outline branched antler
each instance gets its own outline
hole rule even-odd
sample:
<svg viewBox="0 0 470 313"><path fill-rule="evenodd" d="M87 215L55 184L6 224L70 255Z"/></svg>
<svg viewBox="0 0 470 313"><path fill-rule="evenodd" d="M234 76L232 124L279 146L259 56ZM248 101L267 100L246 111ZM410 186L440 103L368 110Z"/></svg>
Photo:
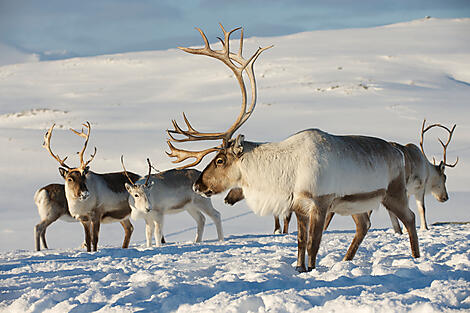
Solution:
<svg viewBox="0 0 470 313"><path fill-rule="evenodd" d="M447 148L452 138L452 136L456 127L456 124L453 125L452 129L449 129L449 128L438 123L430 125L426 127L425 128L426 119L424 119L423 122L421 131L421 135L420 144L421 150L424 156L427 158L424 151L424 145L423 147L424 139L424 133L430 129L434 127L439 127L447 131L449 134L447 142L444 144L442 140L439 137L438 140L443 148L443 161L442 161L445 166L452 167L452 168L456 166L459 160L457 156L456 162L452 164L447 164L446 159Z"/></svg>
<svg viewBox="0 0 470 313"><path fill-rule="evenodd" d="M232 70L239 84L242 95L242 101L241 110L235 122L225 132L205 133L200 132L194 129L183 112L183 118L187 128L186 130L182 129L174 119L172 122L174 129L167 131L169 137L168 144L172 153L167 153L170 157L174 157L178 158L172 163L178 163L190 158L197 159L192 163L179 168L179 169L197 165L202 159L206 155L210 153L227 147L230 139L233 135L246 121L251 115L255 107L257 98L256 83L253 66L255 61L263 51L272 47L259 48L249 59L244 59L242 55L243 47L243 28L236 28L227 32L219 22L221 29L224 34L224 39L218 38L222 45L222 50L213 50L210 45L204 33L200 28L196 28L200 34L204 42L204 48L191 48L179 47L179 49L192 54L205 55L220 60ZM223 145L201 151L192 151L177 149L170 142L182 142L208 140L221 140ZM230 37L232 33L241 29L240 47L237 54L230 52ZM243 71L246 71L251 84L251 104L247 110L247 94L245 84L243 77ZM174 138L174 134L184 135L184 138Z"/></svg>
<svg viewBox="0 0 470 313"><path fill-rule="evenodd" d="M89 132L85 133L82 127L81 132L79 132L71 128L69 129L77 135L85 139L84 145L82 149L79 153L80 165L80 169L84 170L88 165L94 158L97 151L95 146L94 151L94 153L92 154L90 159L86 162L84 162L83 157L83 155L87 147L91 129L90 123L87 121L86 123L82 124L88 131Z"/></svg>
<svg viewBox="0 0 470 313"><path fill-rule="evenodd" d="M55 160L59 162L60 165L68 169L70 169L72 168L65 164L65 160L69 157L66 156L65 158L61 159L58 154L54 154L51 149L50 144L51 137L52 135L53 129L55 126L55 124L53 124L49 129L44 136L44 139L43 146L50 154Z"/></svg>
<svg viewBox="0 0 470 313"><path fill-rule="evenodd" d="M50 147L50 142L53 130L56 124L53 124L45 135L44 140L43 147L47 149L50 154L54 159L58 161L60 165L70 170L75 170L83 172L91 161L92 161L95 156L97 151L96 147L94 148L94 152L91 156L90 160L84 163L83 156L86 149L88 143L90 132L91 127L89 122L85 122L87 123L82 125L88 129L87 133L83 132L83 127L80 133L70 128L70 130L81 137L85 138L84 148L79 152L80 166L75 168L70 167L64 163L67 158L66 156L63 160L58 155L53 153Z"/></svg>

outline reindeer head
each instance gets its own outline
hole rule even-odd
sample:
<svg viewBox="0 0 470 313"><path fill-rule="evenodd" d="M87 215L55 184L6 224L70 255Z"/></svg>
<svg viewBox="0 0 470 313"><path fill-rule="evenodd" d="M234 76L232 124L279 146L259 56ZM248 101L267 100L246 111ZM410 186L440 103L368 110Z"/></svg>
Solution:
<svg viewBox="0 0 470 313"><path fill-rule="evenodd" d="M44 137L43 147L47 149L50 154L62 167L59 167L60 175L65 179L65 187L68 195L69 195L74 199L81 201L85 201L90 195L89 191L86 184L86 179L90 163L96 155L96 146L94 152L86 163L83 159L83 155L86 149L88 143L91 127L89 121L82 125L89 131L85 133L82 127L81 133L71 129L70 130L79 136L85 138L85 142L81 151L79 152L80 166L72 168L65 164L66 156L63 160L56 154L53 153L50 146L50 141L55 124L52 125Z"/></svg>
<svg viewBox="0 0 470 313"><path fill-rule="evenodd" d="M205 196L210 196L224 191L235 184L240 175L237 168L236 164L243 153L243 136L239 135L235 140L231 139L234 134L252 114L256 104L257 97L255 76L253 67L256 60L263 51L272 47L259 48L249 59L242 58L243 40L243 29L237 28L227 32L220 23L221 28L224 35L224 39L218 38L222 45L222 50L213 50L210 46L206 37L202 30L197 28L203 39L205 45L204 48L195 49L189 48L179 48L183 51L194 54L205 55L220 60L231 69L240 86L242 97L242 103L241 110L236 120L228 130L224 132L212 133L202 133L194 129L189 122L184 113L183 114L184 121L188 130L182 130L174 119L172 122L174 129L166 131L170 138L167 142L172 152L167 155L178 158L172 163L178 163L190 158L195 158L194 162L178 168L181 169L199 164L206 155L213 152L217 152L216 156L204 170L192 187L195 191ZM171 142L203 141L201 140L222 140L222 144L216 147L200 151L191 151L178 149L173 146ZM229 44L231 33L241 29L241 34L239 50L237 54L230 52ZM243 74L244 70L250 80L251 90L251 104L247 110L247 94ZM185 136L185 138L175 138L172 134L177 134Z"/></svg>
<svg viewBox="0 0 470 313"><path fill-rule="evenodd" d="M453 133L456 127L455 123L451 130L447 127L440 124L433 124L425 127L426 120L424 120L422 125L420 145L423 155L427 158L424 151L424 133L430 129L434 127L439 127L447 131L449 134L447 142L444 144L442 140L438 139L441 144L443 148L443 159L437 166L434 157L433 160L433 165L432 170L430 174L429 181L431 188L431 192L436 199L441 202L446 202L449 198L446 187L446 182L445 167L455 167L457 164L459 159L458 158L454 164L448 164L446 161L446 156L447 148L452 138Z"/></svg>
<svg viewBox="0 0 470 313"><path fill-rule="evenodd" d="M145 181L143 184L139 181L135 183L132 180L129 176L125 168L123 160L123 156L121 156L121 161L124 172L128 179L130 183L125 183L125 187L128 192L131 196L129 199L129 203L131 207L132 211L138 211L132 213L147 213L152 210L152 206L150 194L151 190L154 185L153 181L149 182L152 166L149 159L147 157L147 162L149 166L149 172Z"/></svg>

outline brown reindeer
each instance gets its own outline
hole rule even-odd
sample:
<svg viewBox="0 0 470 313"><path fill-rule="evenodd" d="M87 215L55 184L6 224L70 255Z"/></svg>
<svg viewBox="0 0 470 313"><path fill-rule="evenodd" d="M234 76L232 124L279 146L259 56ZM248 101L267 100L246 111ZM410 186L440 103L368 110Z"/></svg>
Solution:
<svg viewBox="0 0 470 313"><path fill-rule="evenodd" d="M125 229L125 237L122 247L127 248L129 244L131 235L133 231L133 227L129 220L129 216L131 212L128 202L128 194L125 188L125 184L127 180L126 175L122 172L100 174L90 171L88 166L96 154L96 148L88 161L84 161L83 155L87 147L91 128L90 123L86 122L83 126L89 131L86 134L83 129L79 132L71 129L77 135L85 139L83 149L79 152L80 166L72 168L65 164L66 156L63 160L56 154L53 153L50 147L50 141L55 124L51 126L45 136L44 146L50 154L63 167L59 167L59 171L65 182L65 195L68 203L71 216L80 221L85 229L85 240L88 251L97 251L99 232L101 223L110 223L119 221ZM128 174L133 180L138 180L140 176L129 171Z"/></svg>
<svg viewBox="0 0 470 313"><path fill-rule="evenodd" d="M174 129L168 131L169 139L168 143L171 150L170 157L176 157L175 164L192 157L196 160L180 168L198 165L205 155L214 152L218 152L194 184L193 189L201 195L208 197L236 187L242 188L247 204L252 210L261 215L286 215L293 210L296 214L298 223L298 247L297 270L301 272L315 268L317 254L322 236L325 219L328 212L334 212L345 215L353 215L358 230L344 259L349 260L354 256L370 225L366 212L378 207L380 203L397 215L407 228L413 257L419 257L419 248L414 215L408 207L403 153L388 142L378 138L361 136L336 136L317 129L304 130L280 142L274 143L259 143L244 141L244 135L239 135L233 139L234 134L252 114L256 103L256 85L253 68L254 62L261 53L268 48L260 48L248 59L242 58L243 31L238 53L230 53L229 44L230 35L237 29L228 32L221 26L224 36L221 50L213 50L203 32L198 29L205 43L203 48L180 48L188 53L204 55L218 59L231 69L241 88L242 98L241 110L235 122L225 132L203 133L193 128L184 114L183 116L187 129L183 129L173 120ZM204 140L222 140L221 145L201 151L191 151L175 148L171 142L203 141ZM247 107L247 94L242 72L246 72L251 84L251 105ZM308 251L308 268L305 263L305 251Z"/></svg>

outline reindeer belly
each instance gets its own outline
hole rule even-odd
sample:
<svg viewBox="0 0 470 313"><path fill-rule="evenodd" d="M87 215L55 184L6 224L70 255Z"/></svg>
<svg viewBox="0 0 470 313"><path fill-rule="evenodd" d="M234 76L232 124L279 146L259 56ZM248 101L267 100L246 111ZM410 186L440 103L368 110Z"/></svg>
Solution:
<svg viewBox="0 0 470 313"><path fill-rule="evenodd" d="M66 222L78 222L78 220L74 218L70 215L69 214L65 214L61 216L60 215L59 219Z"/></svg>
<svg viewBox="0 0 470 313"><path fill-rule="evenodd" d="M385 189L380 189L372 192L353 194L340 197L334 199L330 206L329 211L334 212L341 215L349 215L363 213L373 210L377 209L382 201L385 194Z"/></svg>

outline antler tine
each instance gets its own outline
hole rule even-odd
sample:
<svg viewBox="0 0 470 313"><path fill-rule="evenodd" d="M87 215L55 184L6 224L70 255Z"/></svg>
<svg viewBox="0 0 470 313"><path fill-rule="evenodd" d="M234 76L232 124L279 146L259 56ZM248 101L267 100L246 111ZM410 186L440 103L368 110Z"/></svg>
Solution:
<svg viewBox="0 0 470 313"><path fill-rule="evenodd" d="M426 158L428 158L427 157L424 151L424 133L434 127L441 127L446 128L446 127L436 123L437 124L432 124L425 127L426 119L424 119L422 125L421 132L420 147L423 154Z"/></svg>
<svg viewBox="0 0 470 313"><path fill-rule="evenodd" d="M148 186L148 182L151 174L152 166L152 165L149 158L147 158L147 162L149 167L149 171L147 177L147 178L144 184L146 186Z"/></svg>
<svg viewBox="0 0 470 313"><path fill-rule="evenodd" d="M55 124L53 124L49 129L44 136L44 139L43 146L50 154L55 160L59 162L60 165L68 169L70 169L72 168L65 164L65 160L67 159L67 155L64 159L60 159L59 155L53 153L50 147L50 142L53 130L53 129L55 126Z"/></svg>
<svg viewBox="0 0 470 313"><path fill-rule="evenodd" d="M459 160L458 156L454 164L448 164L446 161L446 156L447 148L452 138L454 131L456 127L456 124L454 124L451 130L445 126L441 125L437 125L440 127L444 129L449 132L449 136L447 142L446 141L445 145L439 137L438 139L443 148L443 163L445 166L452 167L452 168L456 166Z"/></svg>
<svg viewBox="0 0 470 313"><path fill-rule="evenodd" d="M81 137L85 138L84 146L80 152L79 151L80 167L83 171L84 170L88 164L92 161L96 154L96 146L94 150L94 154L91 155L91 159L86 162L84 162L83 157L83 155L87 147L91 130L91 126L89 122L87 121L86 123L82 124L88 131L89 132L85 133L82 127L81 132L79 132L71 128L69 129L77 135Z"/></svg>
<svg viewBox="0 0 470 313"><path fill-rule="evenodd" d="M434 127L439 127L445 129L449 134L448 141L444 144L442 140L439 137L438 140L444 149L443 154L443 164L446 166L451 167L455 167L459 160L458 156L456 162L452 164L447 164L446 161L446 157L447 147L449 144L452 138L452 136L456 127L456 124L453 125L452 130L447 127L439 123L434 124L430 125L425 128L425 124L426 120L425 118L423 121L421 133L421 137L420 144L421 150L424 156L427 158L424 152L423 142L424 140L424 133L430 129Z"/></svg>
<svg viewBox="0 0 470 313"><path fill-rule="evenodd" d="M171 153L165 152L170 157L176 157L177 159L171 162L175 163L179 163L184 161L189 158L195 158L196 160L192 163L176 168L179 170L187 168L193 166L195 166L200 163L205 156L210 153L219 151L222 147L220 146L200 151L192 151L184 150L176 148L171 144L170 140L167 140L167 143L170 148Z"/></svg>
<svg viewBox="0 0 470 313"><path fill-rule="evenodd" d="M126 169L124 165L123 159L123 155L121 155L121 162L124 172L125 176L127 177L130 182L132 186L135 186L135 184L129 176Z"/></svg>

